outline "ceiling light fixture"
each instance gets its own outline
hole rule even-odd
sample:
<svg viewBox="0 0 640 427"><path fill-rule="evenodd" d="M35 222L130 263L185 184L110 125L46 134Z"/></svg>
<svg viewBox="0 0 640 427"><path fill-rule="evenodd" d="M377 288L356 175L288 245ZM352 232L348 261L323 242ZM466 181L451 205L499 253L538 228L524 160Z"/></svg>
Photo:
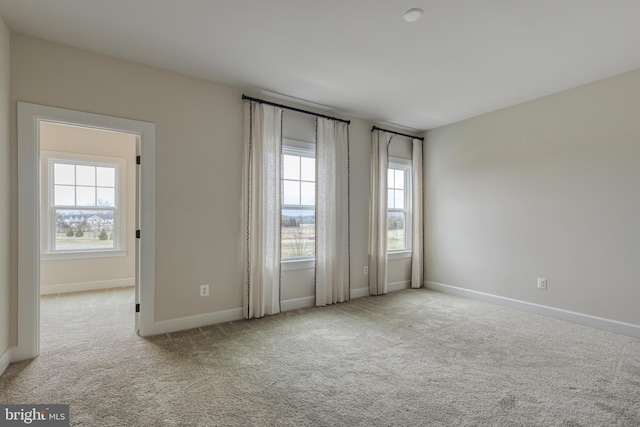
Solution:
<svg viewBox="0 0 640 427"><path fill-rule="evenodd" d="M414 22L420 19L422 16L424 12L422 9L418 8L412 8L404 13L404 20L407 22Z"/></svg>

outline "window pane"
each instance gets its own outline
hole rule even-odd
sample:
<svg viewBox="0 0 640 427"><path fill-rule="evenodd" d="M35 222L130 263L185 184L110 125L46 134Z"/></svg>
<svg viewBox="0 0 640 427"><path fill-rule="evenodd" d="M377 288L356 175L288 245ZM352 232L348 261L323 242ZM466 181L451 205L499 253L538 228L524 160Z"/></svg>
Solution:
<svg viewBox="0 0 640 427"><path fill-rule="evenodd" d="M389 188L394 188L394 172L392 169L388 169L388 174L387 181L388 179L387 186Z"/></svg>
<svg viewBox="0 0 640 427"><path fill-rule="evenodd" d="M301 179L308 181L315 181L315 158L301 157Z"/></svg>
<svg viewBox="0 0 640 427"><path fill-rule="evenodd" d="M283 189L282 202L284 207L281 213L281 259L313 257L315 250L315 210L311 209L315 206L316 191L315 186L316 176L316 163L315 158L304 155L292 154L283 154L282 177L282 185ZM313 156L313 150L304 150L309 156Z"/></svg>
<svg viewBox="0 0 640 427"><path fill-rule="evenodd" d="M59 251L75 251L105 249L115 249L114 238L117 231L114 222L114 211L70 210L57 209L56 214L54 250Z"/></svg>
<svg viewBox="0 0 640 427"><path fill-rule="evenodd" d="M63 185L75 185L75 167L74 165L58 163L54 163L54 184Z"/></svg>
<svg viewBox="0 0 640 427"><path fill-rule="evenodd" d="M300 205L315 205L315 183L301 182L301 198Z"/></svg>
<svg viewBox="0 0 640 427"><path fill-rule="evenodd" d="M76 185L87 186L95 186L96 171L96 167L92 166L76 165Z"/></svg>
<svg viewBox="0 0 640 427"><path fill-rule="evenodd" d="M388 189L388 196L387 194L388 201L387 199L388 208L391 209L395 207L394 204L395 199L394 196L394 190L392 189Z"/></svg>
<svg viewBox="0 0 640 427"><path fill-rule="evenodd" d="M54 205L61 206L75 206L75 186L70 186L54 185Z"/></svg>
<svg viewBox="0 0 640 427"><path fill-rule="evenodd" d="M97 167L96 174L97 180L96 185L103 187L115 187L115 168L109 167Z"/></svg>
<svg viewBox="0 0 640 427"><path fill-rule="evenodd" d="M115 188L101 188L99 186L96 190L97 194L97 206L115 206Z"/></svg>
<svg viewBox="0 0 640 427"><path fill-rule="evenodd" d="M300 180L300 156L284 155L283 168L283 178L285 179Z"/></svg>
<svg viewBox="0 0 640 427"><path fill-rule="evenodd" d="M404 202L404 191L402 190L395 190L395 200L394 205L395 203L395 208L397 208L401 209L405 207Z"/></svg>
<svg viewBox="0 0 640 427"><path fill-rule="evenodd" d="M300 205L300 181L284 181L283 186L283 204L290 205Z"/></svg>
<svg viewBox="0 0 640 427"><path fill-rule="evenodd" d="M404 189L404 181L405 179L404 174L405 174L404 170L394 170L395 174L395 188L400 189Z"/></svg>
<svg viewBox="0 0 640 427"><path fill-rule="evenodd" d="M312 257L315 253L315 210L290 209L282 210L281 247L281 253L282 259L298 257Z"/></svg>
<svg viewBox="0 0 640 427"><path fill-rule="evenodd" d="M404 212L388 212L388 251L399 250L406 249L405 236L405 225L406 217Z"/></svg>
<svg viewBox="0 0 640 427"><path fill-rule="evenodd" d="M96 200L95 187L76 187L76 206L96 206Z"/></svg>

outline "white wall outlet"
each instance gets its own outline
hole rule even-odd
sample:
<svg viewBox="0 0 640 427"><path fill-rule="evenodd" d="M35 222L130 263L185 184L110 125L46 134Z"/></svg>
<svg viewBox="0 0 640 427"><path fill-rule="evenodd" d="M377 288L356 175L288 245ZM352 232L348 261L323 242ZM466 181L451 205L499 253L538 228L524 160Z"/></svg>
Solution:
<svg viewBox="0 0 640 427"><path fill-rule="evenodd" d="M366 275L368 275L368 266L364 266L363 274Z"/></svg>
<svg viewBox="0 0 640 427"><path fill-rule="evenodd" d="M207 284L205 284L200 286L200 296L202 297L209 296L209 285Z"/></svg>
<svg viewBox="0 0 640 427"><path fill-rule="evenodd" d="M539 289L547 289L547 279L545 278L538 278L537 280L537 284Z"/></svg>

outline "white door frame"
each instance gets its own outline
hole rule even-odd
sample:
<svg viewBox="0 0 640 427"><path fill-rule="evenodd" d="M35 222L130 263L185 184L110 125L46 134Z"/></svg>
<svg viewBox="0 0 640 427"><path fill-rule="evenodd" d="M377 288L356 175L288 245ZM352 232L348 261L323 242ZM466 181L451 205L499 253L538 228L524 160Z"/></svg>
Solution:
<svg viewBox="0 0 640 427"><path fill-rule="evenodd" d="M35 357L39 354L40 310L40 158L39 123L45 121L134 134L140 138L136 154L142 157L137 176L136 229L141 231L141 238L136 240L136 302L142 309L136 315L136 331L143 336L152 329L154 324L155 262L155 124L151 123L20 102L18 102L18 344L12 359L16 361Z"/></svg>

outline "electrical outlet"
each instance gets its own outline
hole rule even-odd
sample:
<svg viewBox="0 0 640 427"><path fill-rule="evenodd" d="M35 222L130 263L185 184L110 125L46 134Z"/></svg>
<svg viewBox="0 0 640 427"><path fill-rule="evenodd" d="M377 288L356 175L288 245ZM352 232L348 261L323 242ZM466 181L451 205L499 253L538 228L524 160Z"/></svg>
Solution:
<svg viewBox="0 0 640 427"><path fill-rule="evenodd" d="M200 296L202 297L209 296L209 285L207 284L200 286Z"/></svg>
<svg viewBox="0 0 640 427"><path fill-rule="evenodd" d="M545 278L538 278L537 280L537 284L539 289L547 289L547 279Z"/></svg>
<svg viewBox="0 0 640 427"><path fill-rule="evenodd" d="M364 275L368 275L368 266L364 266L364 270L363 271Z"/></svg>

